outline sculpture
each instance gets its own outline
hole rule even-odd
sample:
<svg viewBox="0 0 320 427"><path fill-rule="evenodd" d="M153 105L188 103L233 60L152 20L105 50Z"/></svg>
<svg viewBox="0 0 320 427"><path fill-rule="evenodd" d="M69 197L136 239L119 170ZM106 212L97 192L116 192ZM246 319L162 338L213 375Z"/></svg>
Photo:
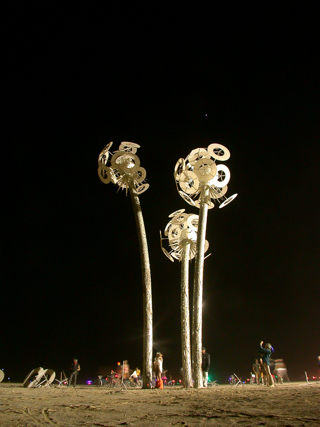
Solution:
<svg viewBox="0 0 320 427"><path fill-rule="evenodd" d="M42 366L31 371L26 377L23 382L23 388L27 388L50 387L54 380L56 375L54 371L50 369L43 369Z"/></svg>
<svg viewBox="0 0 320 427"><path fill-rule="evenodd" d="M198 215L185 213L184 208L169 215L171 219L165 229L164 234L168 239L169 244L171 251L169 252L163 247L162 242L163 239L160 230L160 240L161 248L164 253L173 263L175 258L181 262L181 335L182 357L182 362L184 382L185 387L189 388L192 383L191 367L190 338L189 302L189 260L192 260L196 254L196 247L198 223ZM206 240L205 245L205 253L209 247L209 244Z"/></svg>
<svg viewBox="0 0 320 427"><path fill-rule="evenodd" d="M119 150L112 154L109 150L113 144L111 141L101 152L98 159L98 174L101 181L106 184L111 182L116 185L121 189L126 191L126 196L129 190L131 198L137 227L139 242L141 262L143 291L143 388L147 388L152 383L152 354L153 340L152 319L153 315L152 310L152 297L151 274L147 241L146 234L139 196L148 189L149 184L145 183L146 173L145 169L140 166L140 159L136 154L137 150L140 146L132 142L123 141L119 146ZM111 166L107 166L110 157Z"/></svg>
<svg viewBox="0 0 320 427"><path fill-rule="evenodd" d="M174 171L174 176L178 192L185 201L192 206L199 208L198 235L196 247L195 267L194 272L193 303L192 332L192 360L194 376L194 380L193 384L196 389L202 387L202 376L201 367L202 359L201 355L202 345L202 308L203 286L203 273L205 246L205 239L208 209L212 209L215 203L219 204L221 209L237 197L237 193L228 198L225 195L227 191L230 178L230 170L223 164L216 164L216 161L227 161L230 157L230 153L228 149L220 144L213 143L209 145L207 149L203 148L198 148L192 151L185 159L181 158L177 161Z"/></svg>

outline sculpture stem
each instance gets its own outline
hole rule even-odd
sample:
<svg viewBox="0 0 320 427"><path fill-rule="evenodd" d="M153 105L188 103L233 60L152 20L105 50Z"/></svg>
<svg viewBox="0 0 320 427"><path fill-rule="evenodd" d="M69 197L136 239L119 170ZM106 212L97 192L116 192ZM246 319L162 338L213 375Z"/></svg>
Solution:
<svg viewBox="0 0 320 427"><path fill-rule="evenodd" d="M194 275L193 298L192 338L192 357L194 388L200 388L203 386L202 381L202 314L203 290L203 280L204 258L205 239L206 231L208 206L209 190L208 186L203 186L201 193L200 208L198 225L197 246L197 251L195 260Z"/></svg>
<svg viewBox="0 0 320 427"><path fill-rule="evenodd" d="M183 374L184 384L186 388L190 388L192 382L191 371L191 360L190 337L190 326L189 303L189 266L190 244L187 240L184 243L183 254L181 262L181 333L182 355L182 360Z"/></svg>
<svg viewBox="0 0 320 427"><path fill-rule="evenodd" d="M151 270L150 266L147 239L142 212L139 197L134 192L134 190L130 184L129 189L133 207L136 223L138 235L140 251L142 275L143 301L143 368L142 372L143 382L143 388L149 388L152 381L152 361L153 339L153 322L152 299Z"/></svg>

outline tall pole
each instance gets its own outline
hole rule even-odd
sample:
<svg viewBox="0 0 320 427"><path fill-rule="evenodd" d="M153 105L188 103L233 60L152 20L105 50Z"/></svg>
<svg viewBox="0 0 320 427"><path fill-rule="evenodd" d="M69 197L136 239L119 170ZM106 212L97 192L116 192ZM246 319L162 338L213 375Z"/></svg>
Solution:
<svg viewBox="0 0 320 427"><path fill-rule="evenodd" d="M204 256L206 242L205 238L207 221L208 209L214 207L213 201L218 203L220 208L222 208L231 202L238 195L236 194L228 198L225 195L227 191L230 178L230 172L227 166L220 164L216 165L216 161L227 161L230 157L230 153L228 149L221 144L213 143L206 148L199 148L192 150L185 159L181 158L177 161L174 171L174 175L178 191L180 195L187 203L200 209L199 215L194 276L193 299L192 334L192 352L193 384L194 388L199 388L203 386L202 381L202 320L203 284Z"/></svg>
<svg viewBox="0 0 320 427"><path fill-rule="evenodd" d="M187 241L184 242L183 254L181 262L181 332L182 354L182 360L183 374L184 384L186 388L190 388L192 381L191 368L190 333L189 294L189 267L190 245L191 244Z"/></svg>
<svg viewBox="0 0 320 427"><path fill-rule="evenodd" d="M142 275L143 305L143 388L148 388L152 381L152 367L153 333L152 325L153 323L152 298L151 272L147 240L143 217L140 202L138 195L134 193L132 184L129 184L129 189L133 207L137 228L140 252Z"/></svg>
<svg viewBox="0 0 320 427"><path fill-rule="evenodd" d="M119 189L126 189L126 196L129 189L136 222L140 252L142 275L143 307L143 388L149 388L152 380L152 360L153 338L152 321L153 323L152 302L152 296L151 273L148 250L147 240L143 217L139 198L138 196L148 189L149 184L144 183L146 172L144 168L140 167L140 158L135 154L140 146L132 142L124 141L119 145L119 150L114 153L111 158L111 165L109 168L107 165L111 152L109 151L113 143L113 141L106 145L99 155L98 160L98 175L101 181L105 184L113 183L119 186Z"/></svg>
<svg viewBox="0 0 320 427"><path fill-rule="evenodd" d="M192 330L192 354L193 376L193 384L194 388L199 388L203 387L202 380L202 315L203 289L204 250L205 246L205 240L208 208L209 194L209 186L203 186L201 193L200 207L198 228L197 247L197 254L195 260L193 295L193 307Z"/></svg>

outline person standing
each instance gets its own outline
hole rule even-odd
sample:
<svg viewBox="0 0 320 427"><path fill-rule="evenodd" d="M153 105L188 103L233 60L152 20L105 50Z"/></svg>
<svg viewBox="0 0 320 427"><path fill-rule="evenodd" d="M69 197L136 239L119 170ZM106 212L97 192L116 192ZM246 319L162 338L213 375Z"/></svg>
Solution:
<svg viewBox="0 0 320 427"><path fill-rule="evenodd" d="M261 366L258 359L255 359L255 362L252 367L254 374L255 374L256 384L260 385L261 371Z"/></svg>
<svg viewBox="0 0 320 427"><path fill-rule="evenodd" d="M263 341L260 342L260 347L259 351L262 355L263 364L264 372L266 376L266 382L268 386L273 387L274 387L274 382L270 369L270 362L269 358L270 358L272 352L272 348L271 344L268 343L267 342L263 348L262 344L263 346Z"/></svg>
<svg viewBox="0 0 320 427"><path fill-rule="evenodd" d="M203 347L202 350L202 369L203 383L203 387L207 387L208 379L208 374L210 367L210 354L207 353L205 347Z"/></svg>
<svg viewBox="0 0 320 427"><path fill-rule="evenodd" d="M78 363L78 359L74 358L73 361L73 363L71 367L71 371L72 371L70 376L68 386L72 385L72 381L74 378L74 387L76 387L77 376L79 371L80 371L80 364Z"/></svg>
<svg viewBox="0 0 320 427"><path fill-rule="evenodd" d="M163 368L163 355L159 352L157 352L156 355L154 362L154 370L156 377L156 388L164 389L163 388L162 376Z"/></svg>
<svg viewBox="0 0 320 427"><path fill-rule="evenodd" d="M122 367L122 372L123 378L121 379L126 380L130 379L129 378L130 372L130 367L127 360L124 360Z"/></svg>

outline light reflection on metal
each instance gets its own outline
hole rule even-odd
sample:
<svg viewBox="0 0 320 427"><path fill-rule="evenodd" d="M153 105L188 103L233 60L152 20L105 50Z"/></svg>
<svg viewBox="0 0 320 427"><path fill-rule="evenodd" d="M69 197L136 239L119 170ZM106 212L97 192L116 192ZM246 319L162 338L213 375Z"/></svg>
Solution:
<svg viewBox="0 0 320 427"><path fill-rule="evenodd" d="M224 162L230 158L230 153L228 149L220 144L215 143L209 145L207 149L203 148L193 149L185 159L181 158L177 161L174 170L174 176L177 189L181 197L189 204L199 209L199 217L197 223L197 234L196 243L190 244L190 256L195 257L192 317L192 352L193 388L200 388L203 386L201 365L202 361L201 353L202 349L202 312L203 290L203 273L205 253L208 249L208 243L205 239L208 210L213 208L217 203L221 209L231 202L238 195L235 194L228 198L226 194L231 175L227 165L215 163L218 161ZM170 235L168 234L171 250L170 255L183 253L183 246L182 249L176 241L173 246L170 240ZM180 233L182 239L184 233Z"/></svg>
<svg viewBox="0 0 320 427"><path fill-rule="evenodd" d="M228 198L225 195L228 189L227 185L231 176L229 168L223 164L216 164L216 161L227 161L230 157L230 153L228 149L220 144L214 143L209 145L207 149L203 148L198 148L192 151L185 159L181 158L177 161L174 170L174 175L178 191L180 195L187 203L200 209L201 195L201 189L205 187L209 187L209 195L212 201L208 201L208 210L214 207L213 201L217 201L221 208L225 206L237 197L237 193Z"/></svg>
<svg viewBox="0 0 320 427"><path fill-rule="evenodd" d="M182 362L184 385L187 388L192 387L191 351L190 334L189 293L189 261L195 258L197 250L197 234L198 230L199 216L195 214L189 214L185 212L185 209L181 209L174 212L169 215L170 221L166 226L164 232L164 239L160 230L160 245L163 252L171 261L178 260L181 264L180 298L181 300L181 334ZM163 246L163 240L167 240L171 251L167 251ZM209 243L205 240L205 253L209 247ZM178 169L184 163L180 161L180 165L175 169Z"/></svg>
<svg viewBox="0 0 320 427"><path fill-rule="evenodd" d="M146 191L149 187L149 184L145 183L146 175L146 170L140 166L140 159L136 154L137 150L140 146L132 142L123 141L119 146L119 150L113 153L109 151L113 143L113 142L108 143L101 152L98 158L98 175L101 181L105 184L111 183L118 185L119 189L126 190L126 195L130 186L135 194L139 195ZM109 159L111 164L108 166Z"/></svg>
<svg viewBox="0 0 320 427"><path fill-rule="evenodd" d="M160 230L160 243L163 253L174 263L174 259L181 261L184 255L185 247L186 242L190 245L190 249L188 249L189 256L189 260L192 260L196 254L196 245L198 225L198 215L194 214L187 214L183 208L169 215L170 220L166 226L164 232L165 237L163 238ZM166 250L163 246L163 240L168 240L170 251ZM207 239L205 242L205 252L207 252L209 245Z"/></svg>
<svg viewBox="0 0 320 427"><path fill-rule="evenodd" d="M139 196L149 188L149 184L145 182L146 176L146 170L140 166L140 159L136 154L137 150L140 146L132 142L124 141L120 143L119 150L111 154L110 149L113 143L111 142L104 147L98 158L98 175L101 181L106 184L111 182L118 186L118 191L121 189L126 191L126 196L129 190L136 222L141 259L143 304L143 369L142 373L143 381L143 388L148 388L152 381L152 376L153 322L152 295L151 275L151 271L146 233Z"/></svg>

